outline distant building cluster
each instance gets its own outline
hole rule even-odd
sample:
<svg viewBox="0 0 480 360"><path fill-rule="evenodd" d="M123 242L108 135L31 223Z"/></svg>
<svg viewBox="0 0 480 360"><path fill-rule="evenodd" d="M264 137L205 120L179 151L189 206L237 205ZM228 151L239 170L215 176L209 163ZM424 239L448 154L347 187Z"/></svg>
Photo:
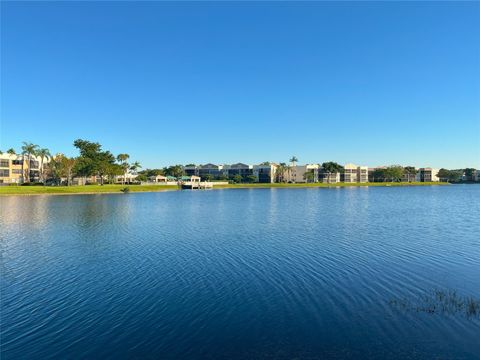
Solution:
<svg viewBox="0 0 480 360"><path fill-rule="evenodd" d="M34 179L38 181L40 174L41 161L40 157L32 156L29 157L21 155L4 153L0 155L0 183L9 183L20 184L26 181L26 179Z"/></svg>

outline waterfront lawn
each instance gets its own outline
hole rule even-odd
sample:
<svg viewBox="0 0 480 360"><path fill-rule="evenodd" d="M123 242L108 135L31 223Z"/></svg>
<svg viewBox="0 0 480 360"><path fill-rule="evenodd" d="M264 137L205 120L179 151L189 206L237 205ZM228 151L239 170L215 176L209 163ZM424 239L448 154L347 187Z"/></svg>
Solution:
<svg viewBox="0 0 480 360"><path fill-rule="evenodd" d="M84 194L107 193L122 193L121 189L128 187L129 192L153 192L180 189L177 185L116 185L104 185L68 186L0 186L0 195L24 195L47 194ZM395 182L391 183L383 182L381 183L336 183L332 184L318 183L265 183L214 185L214 189L226 189L235 188L239 189L246 188L323 188L341 187L364 186L418 186L441 185L446 185L449 183L431 182Z"/></svg>
<svg viewBox="0 0 480 360"><path fill-rule="evenodd" d="M65 186L0 186L0 195L23 195L46 194L84 194L107 193L122 193L120 190L128 186L129 192L149 192L171 190L175 190L179 187L175 185L112 185L108 184L106 185Z"/></svg>

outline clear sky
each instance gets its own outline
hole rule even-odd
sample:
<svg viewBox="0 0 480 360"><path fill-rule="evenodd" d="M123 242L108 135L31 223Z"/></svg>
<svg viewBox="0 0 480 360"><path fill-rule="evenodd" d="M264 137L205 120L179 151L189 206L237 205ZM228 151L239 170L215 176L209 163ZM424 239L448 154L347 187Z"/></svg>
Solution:
<svg viewBox="0 0 480 360"><path fill-rule="evenodd" d="M22 141L29 141L69 155L77 154L72 144L76 137L96 141L115 154L126 152L147 167L157 167L177 163L287 162L291 155L296 155L302 163L331 161L350 162L372 166L395 164L442 167L480 167L480 2L354 2L295 2L200 2L188 3L142 2L1 2L1 104L0 149L19 148Z"/></svg>

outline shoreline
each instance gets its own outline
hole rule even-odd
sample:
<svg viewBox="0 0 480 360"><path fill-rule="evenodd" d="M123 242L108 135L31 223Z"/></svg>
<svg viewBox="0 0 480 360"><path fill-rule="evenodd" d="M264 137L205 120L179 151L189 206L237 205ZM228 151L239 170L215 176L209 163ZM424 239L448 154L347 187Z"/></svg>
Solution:
<svg viewBox="0 0 480 360"><path fill-rule="evenodd" d="M125 194L119 190L127 186L131 190L127 193L150 193L155 192L178 191L182 189L175 185L87 185L85 186L63 186L59 187L27 186L4 186L0 187L0 196L24 196L47 195L86 195L109 194ZM267 189L271 188L280 189L324 188L371 187L400 187L423 186L442 186L451 184L443 182L415 182L409 183L399 182L397 183L337 183L333 184L317 183L303 183L293 184L277 183L233 184L215 186L209 190L232 189Z"/></svg>

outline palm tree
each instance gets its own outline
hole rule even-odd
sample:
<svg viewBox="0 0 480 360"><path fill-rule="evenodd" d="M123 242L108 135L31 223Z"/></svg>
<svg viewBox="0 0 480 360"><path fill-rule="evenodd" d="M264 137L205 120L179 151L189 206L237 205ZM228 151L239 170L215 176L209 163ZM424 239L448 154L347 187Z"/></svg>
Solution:
<svg viewBox="0 0 480 360"><path fill-rule="evenodd" d="M47 161L51 159L51 155L50 151L46 148L41 148L35 153L41 158L40 171L40 181L43 182L44 182L44 159L48 160Z"/></svg>
<svg viewBox="0 0 480 360"><path fill-rule="evenodd" d="M285 180L285 173L287 172L288 168L287 164L285 163L280 163L278 167L277 168L277 173L278 181L280 182L284 182Z"/></svg>
<svg viewBox="0 0 480 360"><path fill-rule="evenodd" d="M291 160L290 158L290 164L291 162L292 166L295 166L296 162L298 162L298 158L296 156L292 156Z"/></svg>
<svg viewBox="0 0 480 360"><path fill-rule="evenodd" d="M124 153L123 154L119 154L117 157L117 161L121 163L124 172L123 183L124 185L126 181L126 177L129 167L129 165L127 161L129 159L129 155Z"/></svg>
<svg viewBox="0 0 480 360"><path fill-rule="evenodd" d="M133 173L133 174L137 174L137 170L142 167L138 161L137 161L132 164L131 165L130 167L130 171L134 172Z"/></svg>
<svg viewBox="0 0 480 360"><path fill-rule="evenodd" d="M36 145L32 143L23 142L22 151L22 172L23 176L25 174L24 165L24 159L25 155L27 155L28 163L28 181L29 183L31 179L30 176L30 164L31 156L36 154L37 148L38 150L38 145ZM23 180L24 182L24 177Z"/></svg>

